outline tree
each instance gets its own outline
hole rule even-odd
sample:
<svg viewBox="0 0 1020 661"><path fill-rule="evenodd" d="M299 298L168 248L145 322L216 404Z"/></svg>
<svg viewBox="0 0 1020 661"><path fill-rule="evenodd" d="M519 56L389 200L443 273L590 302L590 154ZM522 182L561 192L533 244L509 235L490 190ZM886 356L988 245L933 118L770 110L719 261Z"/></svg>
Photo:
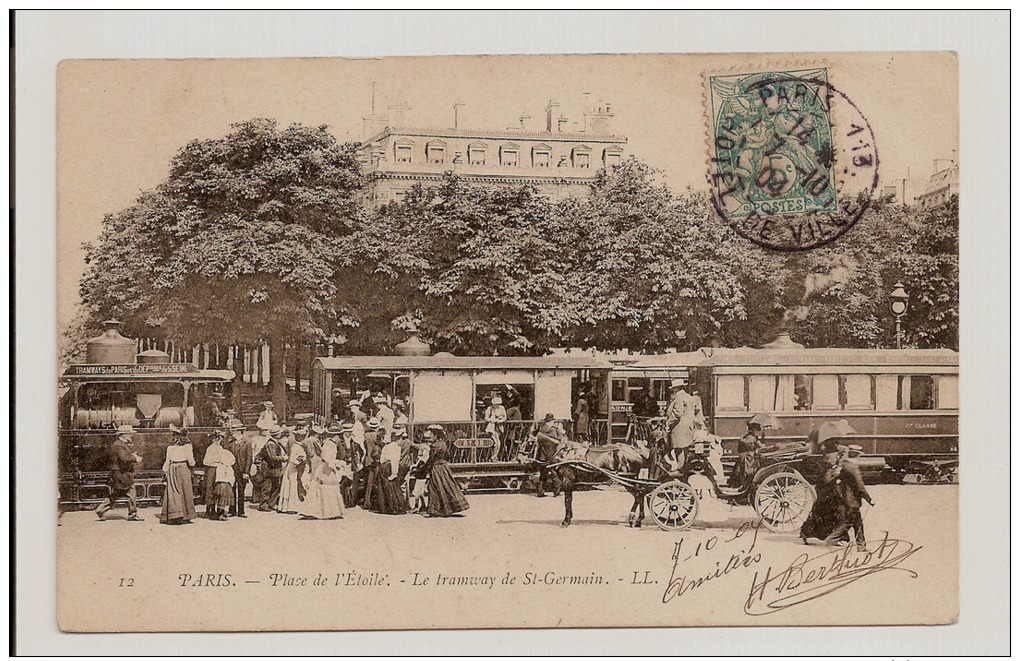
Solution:
<svg viewBox="0 0 1020 661"><path fill-rule="evenodd" d="M358 323L348 313L334 279L338 271L350 265L353 242L364 222L356 196L362 184L355 144L340 145L324 126L278 129L274 120L258 119L232 125L233 132L222 138L190 142L173 158L168 179L155 190L143 193L132 207L106 217L99 241L86 247L87 271L80 286L83 303L95 316L121 316L129 332L157 332L181 342L269 343L273 398L280 410L286 410L286 391L283 370L283 347L288 338L317 338Z"/></svg>
<svg viewBox="0 0 1020 661"><path fill-rule="evenodd" d="M470 185L451 173L438 187L414 187L402 201L383 208L375 225L377 237L361 239L363 262L372 266L374 276L370 292L377 302L377 319L402 323L419 320L422 331L441 348L459 353L491 353L534 354L556 344L566 320L559 311L570 265L564 258L563 239L551 225L553 217L551 203L529 186L492 188Z"/></svg>
<svg viewBox="0 0 1020 661"><path fill-rule="evenodd" d="M588 197L565 201L560 207L559 230L567 236L560 246L570 251L572 265L568 275L571 315L577 322L569 336L574 345L654 351L681 346L698 347L717 339L723 327L746 317L740 267L748 255L760 249L739 243L726 226L712 216L706 195L689 191L676 197L665 187L655 183L655 171L633 158L611 169L598 172Z"/></svg>

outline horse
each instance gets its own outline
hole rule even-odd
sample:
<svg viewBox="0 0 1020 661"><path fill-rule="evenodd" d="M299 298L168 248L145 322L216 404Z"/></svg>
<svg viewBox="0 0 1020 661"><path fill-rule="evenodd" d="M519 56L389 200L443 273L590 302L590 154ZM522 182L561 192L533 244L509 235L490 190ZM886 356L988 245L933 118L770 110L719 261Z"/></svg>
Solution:
<svg viewBox="0 0 1020 661"><path fill-rule="evenodd" d="M596 446L564 440L560 442L559 447L554 459L559 486L563 493L565 516L560 526L566 527L572 524L573 513L572 504L575 485L578 480L578 472L585 469L569 462L584 462L598 469L613 473L628 475L636 475L643 469L650 468L655 454L648 445L640 441L635 445L618 443ZM628 520L630 526L639 528L644 517L644 493L636 488L622 484L634 500Z"/></svg>

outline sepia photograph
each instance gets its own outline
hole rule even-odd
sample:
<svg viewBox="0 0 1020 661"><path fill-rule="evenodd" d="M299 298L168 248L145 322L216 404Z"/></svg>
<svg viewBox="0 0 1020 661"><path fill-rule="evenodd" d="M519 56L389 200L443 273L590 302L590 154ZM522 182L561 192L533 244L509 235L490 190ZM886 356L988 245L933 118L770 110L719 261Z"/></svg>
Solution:
<svg viewBox="0 0 1020 661"><path fill-rule="evenodd" d="M979 302L960 293L968 232L960 169L992 167L962 145L963 60L948 49L802 49L786 40L778 51L622 51L295 57L68 57L55 68L55 323L48 328L56 369L40 377L52 403L33 423L52 446L51 501L37 503L55 543L55 625L63 635L372 632L591 630L741 628L794 636L805 627L955 628L964 618L969 518L962 491L996 479L1000 469L960 443L976 385L961 313ZM1008 452L1008 432L983 450Z"/></svg>
<svg viewBox="0 0 1020 661"><path fill-rule="evenodd" d="M182 61L65 61L59 70L59 310L63 315L59 391L59 616L66 631L248 629L250 620L201 609L226 599L253 617L269 599L358 606L295 611L263 626L282 629L334 629L746 624L948 624L958 615L958 115L955 103L929 107L932 94L955 98L958 62L951 53L790 54L784 55L642 55ZM105 611L83 607L95 594L131 591L141 606L111 621ZM81 548L106 555L126 546L148 550L111 567L96 567ZM403 618L380 619L394 601L412 606Z"/></svg>

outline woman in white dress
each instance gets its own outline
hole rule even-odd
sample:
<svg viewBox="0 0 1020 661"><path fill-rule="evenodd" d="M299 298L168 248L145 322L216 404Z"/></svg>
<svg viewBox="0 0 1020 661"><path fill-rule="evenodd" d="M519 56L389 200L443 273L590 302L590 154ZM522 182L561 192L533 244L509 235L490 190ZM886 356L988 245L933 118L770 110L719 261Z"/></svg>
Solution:
<svg viewBox="0 0 1020 661"><path fill-rule="evenodd" d="M350 476L350 466L344 461L338 459L338 446L333 436L327 436L316 455L311 457L311 477L306 497L300 508L301 518L322 520L342 518L345 510L340 488L341 478L345 475Z"/></svg>
<svg viewBox="0 0 1020 661"><path fill-rule="evenodd" d="M306 469L309 459L303 443L304 437L300 438L292 438L290 442L288 461L285 465L283 474L278 508L278 512L289 514L297 514L301 505L301 501L305 498L307 473Z"/></svg>

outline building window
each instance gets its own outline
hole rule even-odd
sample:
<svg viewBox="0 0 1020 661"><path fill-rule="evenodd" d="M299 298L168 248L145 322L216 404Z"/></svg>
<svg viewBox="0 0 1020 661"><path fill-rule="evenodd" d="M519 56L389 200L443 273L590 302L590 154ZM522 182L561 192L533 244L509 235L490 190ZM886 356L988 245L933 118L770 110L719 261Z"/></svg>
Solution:
<svg viewBox="0 0 1020 661"><path fill-rule="evenodd" d="M427 144L426 147L426 158L428 163L433 164L444 164L446 161L446 143L439 141L435 141Z"/></svg>
<svg viewBox="0 0 1020 661"><path fill-rule="evenodd" d="M468 146L468 164L475 166L482 166L486 165L486 153L487 149L485 144L481 143L477 143Z"/></svg>
<svg viewBox="0 0 1020 661"><path fill-rule="evenodd" d="M605 149L603 155L603 163L606 168L621 164L622 151L617 147L610 147Z"/></svg>
<svg viewBox="0 0 1020 661"><path fill-rule="evenodd" d="M534 167L545 168L549 168L551 163L551 148L547 145L538 145L532 148L532 164Z"/></svg>
<svg viewBox="0 0 1020 661"><path fill-rule="evenodd" d="M500 148L500 164L505 167L517 167L519 164L519 149L517 145L510 144L512 145L505 145Z"/></svg>
<svg viewBox="0 0 1020 661"><path fill-rule="evenodd" d="M590 148L586 147L577 147L572 150L572 167L586 169L591 167L591 157Z"/></svg>
<svg viewBox="0 0 1020 661"><path fill-rule="evenodd" d="M412 148L413 144L409 141L403 141L395 144L394 147L394 161L401 163L410 163L412 159Z"/></svg>

